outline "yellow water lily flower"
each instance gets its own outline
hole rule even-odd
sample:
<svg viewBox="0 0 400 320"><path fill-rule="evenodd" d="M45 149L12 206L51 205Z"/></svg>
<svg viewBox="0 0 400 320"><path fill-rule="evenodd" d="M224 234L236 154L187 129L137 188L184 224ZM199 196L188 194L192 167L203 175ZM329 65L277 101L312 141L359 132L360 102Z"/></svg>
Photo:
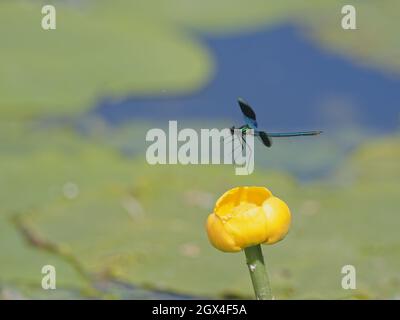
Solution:
<svg viewBox="0 0 400 320"><path fill-rule="evenodd" d="M288 232L291 220L291 214L289 209L285 202L276 197L265 187L237 187L228 191L219 198L215 206L213 213L208 216L206 227L209 240L213 246L222 251L229 252L236 252L248 247L264 243L267 244L273 244L283 239Z"/></svg>

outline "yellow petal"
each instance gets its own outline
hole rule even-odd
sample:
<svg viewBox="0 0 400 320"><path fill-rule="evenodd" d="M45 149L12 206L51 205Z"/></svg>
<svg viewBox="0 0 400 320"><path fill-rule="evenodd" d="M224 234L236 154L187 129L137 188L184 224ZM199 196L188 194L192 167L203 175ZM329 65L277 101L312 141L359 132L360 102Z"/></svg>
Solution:
<svg viewBox="0 0 400 320"><path fill-rule="evenodd" d="M215 207L214 212L220 216L228 214L233 207L237 206L241 203L251 203L255 205L261 206L264 201L269 198L272 194L267 188L263 187L237 187L227 191L218 199Z"/></svg>
<svg viewBox="0 0 400 320"><path fill-rule="evenodd" d="M256 206L251 209L246 210L234 215L234 217L226 222L225 227L226 231L232 236L236 244L240 246L242 249L251 246L262 243L264 242L267 236L268 229L266 216L264 210L260 207Z"/></svg>
<svg viewBox="0 0 400 320"><path fill-rule="evenodd" d="M214 247L222 251L227 252L236 252L241 250L241 247L236 244L233 237L225 230L224 224L218 216L214 214L209 214L207 221L206 228L209 240Z"/></svg>
<svg viewBox="0 0 400 320"><path fill-rule="evenodd" d="M281 240L285 237L288 232L290 226L291 220L291 214L289 209L285 202L276 197L272 196L263 203L263 209L265 213L266 218L268 222L267 227L267 236L264 243L269 244L273 244Z"/></svg>

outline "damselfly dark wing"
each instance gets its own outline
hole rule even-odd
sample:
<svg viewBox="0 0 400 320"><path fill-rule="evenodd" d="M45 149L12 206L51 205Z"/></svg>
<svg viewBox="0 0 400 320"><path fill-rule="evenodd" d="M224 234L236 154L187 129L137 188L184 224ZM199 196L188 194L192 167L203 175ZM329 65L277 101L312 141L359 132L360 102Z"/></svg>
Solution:
<svg viewBox="0 0 400 320"><path fill-rule="evenodd" d="M238 101L240 107L244 117L246 123L250 128L255 129L258 127L256 119L256 115L255 113L249 105L248 103L243 100L244 99L239 98Z"/></svg>
<svg viewBox="0 0 400 320"><path fill-rule="evenodd" d="M263 144L267 147L271 147L272 143L272 141L268 136L268 134L262 131L260 131L259 130L258 135L260 138Z"/></svg>

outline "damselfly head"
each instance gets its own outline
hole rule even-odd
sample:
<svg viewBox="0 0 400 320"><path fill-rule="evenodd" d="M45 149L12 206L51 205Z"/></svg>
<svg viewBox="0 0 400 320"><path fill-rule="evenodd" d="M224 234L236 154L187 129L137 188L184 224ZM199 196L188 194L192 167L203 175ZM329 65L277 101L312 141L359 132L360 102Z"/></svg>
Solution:
<svg viewBox="0 0 400 320"><path fill-rule="evenodd" d="M235 134L234 133L235 128L233 125L230 129L231 135Z"/></svg>

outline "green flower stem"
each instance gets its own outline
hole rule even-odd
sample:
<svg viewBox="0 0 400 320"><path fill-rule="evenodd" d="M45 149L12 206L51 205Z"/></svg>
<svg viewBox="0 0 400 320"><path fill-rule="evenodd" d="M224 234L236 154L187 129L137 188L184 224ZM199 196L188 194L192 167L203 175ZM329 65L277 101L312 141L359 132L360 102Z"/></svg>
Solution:
<svg viewBox="0 0 400 320"><path fill-rule="evenodd" d="M261 245L255 245L244 249L246 257L246 261L248 266L255 294L257 300L270 300L273 298L272 295L268 276L264 261L262 252Z"/></svg>

